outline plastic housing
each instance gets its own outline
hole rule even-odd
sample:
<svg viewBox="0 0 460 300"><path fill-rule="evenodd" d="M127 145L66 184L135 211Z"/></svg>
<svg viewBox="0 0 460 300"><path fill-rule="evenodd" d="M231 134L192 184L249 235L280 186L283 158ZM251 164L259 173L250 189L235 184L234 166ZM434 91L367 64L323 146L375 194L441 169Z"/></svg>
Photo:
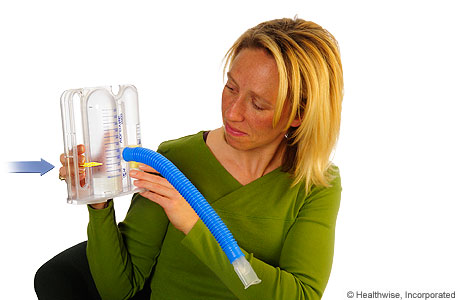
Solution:
<svg viewBox="0 0 460 300"><path fill-rule="evenodd" d="M124 147L141 147L141 141L137 89L132 85L120 85L116 94L111 86L105 87L84 88L67 90L61 95L61 110L64 145L64 153L67 176L68 203L79 204L99 203L115 197L139 191L133 184L129 174L130 169L137 168L136 164L125 162L121 154ZM88 166L83 168L83 174L79 172L82 168L78 163L78 156L77 149L78 145L84 145L85 163L94 163L93 166Z"/></svg>

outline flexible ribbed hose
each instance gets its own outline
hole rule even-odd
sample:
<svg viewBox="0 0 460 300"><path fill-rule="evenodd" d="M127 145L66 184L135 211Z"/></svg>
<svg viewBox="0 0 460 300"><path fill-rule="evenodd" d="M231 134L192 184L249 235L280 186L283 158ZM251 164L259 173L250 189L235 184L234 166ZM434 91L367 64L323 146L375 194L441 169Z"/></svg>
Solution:
<svg viewBox="0 0 460 300"><path fill-rule="evenodd" d="M235 269L246 288L251 284L255 284L260 282L249 263L248 263L230 231L217 214L198 190L175 165L162 155L149 149L139 147L135 148L125 148L123 151L123 159L126 161L136 161L151 166L170 182L192 207L203 222L211 232L230 261L234 265Z"/></svg>

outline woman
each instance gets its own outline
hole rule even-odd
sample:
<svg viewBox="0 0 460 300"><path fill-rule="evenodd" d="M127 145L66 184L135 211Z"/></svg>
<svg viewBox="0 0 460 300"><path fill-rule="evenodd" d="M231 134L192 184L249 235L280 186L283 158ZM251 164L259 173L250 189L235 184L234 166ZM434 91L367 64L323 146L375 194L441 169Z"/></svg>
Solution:
<svg viewBox="0 0 460 300"><path fill-rule="evenodd" d="M116 225L112 201L89 206L90 221L88 227L87 257L93 280L102 299L129 299L145 286L151 288L151 299L320 299L327 284L332 264L335 223L340 201L341 185L337 168L331 165L329 158L338 138L343 86L341 62L337 43L332 35L316 24L299 19L281 19L262 23L244 33L226 54L227 80L222 95L222 109L223 127L161 144L158 151L167 157L191 180L217 212L229 228L262 282L245 290L223 252L208 230L189 205L170 184L150 167L141 165L141 171L131 171L130 175L136 179L135 186L146 188L145 192L135 195L124 221ZM61 168L60 175L65 176L65 168Z"/></svg>

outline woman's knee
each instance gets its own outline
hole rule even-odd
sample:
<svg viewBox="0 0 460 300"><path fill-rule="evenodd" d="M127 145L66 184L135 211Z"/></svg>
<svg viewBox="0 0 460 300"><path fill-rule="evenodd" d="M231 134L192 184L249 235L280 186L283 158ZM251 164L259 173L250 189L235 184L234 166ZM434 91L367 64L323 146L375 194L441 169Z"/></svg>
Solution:
<svg viewBox="0 0 460 300"><path fill-rule="evenodd" d="M39 268L35 274L34 283L34 288L39 299L100 299L90 272L86 256L86 241L72 247L62 252L51 259Z"/></svg>

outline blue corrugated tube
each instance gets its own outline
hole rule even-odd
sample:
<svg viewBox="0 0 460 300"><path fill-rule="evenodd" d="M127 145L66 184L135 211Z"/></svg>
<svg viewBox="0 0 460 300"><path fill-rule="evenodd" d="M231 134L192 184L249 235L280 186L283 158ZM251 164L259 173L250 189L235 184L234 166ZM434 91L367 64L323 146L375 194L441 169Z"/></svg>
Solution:
<svg viewBox="0 0 460 300"><path fill-rule="evenodd" d="M203 196L198 190L190 181L175 165L162 155L152 150L140 147L134 148L125 148L123 151L123 159L126 161L136 161L151 166L170 182L192 207L213 235L228 258L234 267L235 271L246 288L261 281L257 276L247 260L227 227Z"/></svg>

